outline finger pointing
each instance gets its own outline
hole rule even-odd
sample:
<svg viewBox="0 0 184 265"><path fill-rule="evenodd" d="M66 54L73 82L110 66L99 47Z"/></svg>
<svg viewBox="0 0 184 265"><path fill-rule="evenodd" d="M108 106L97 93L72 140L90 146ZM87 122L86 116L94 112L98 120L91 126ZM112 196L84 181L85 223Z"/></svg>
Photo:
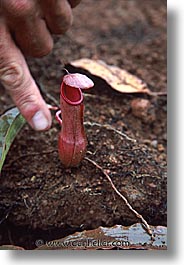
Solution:
<svg viewBox="0 0 184 265"><path fill-rule="evenodd" d="M9 93L22 114L31 126L36 130L45 130L50 128L51 124L51 116L46 104L42 98L40 93L32 77L31 76L28 68L24 58L20 51L15 45L4 23L0 20L0 75L0 80Z"/></svg>

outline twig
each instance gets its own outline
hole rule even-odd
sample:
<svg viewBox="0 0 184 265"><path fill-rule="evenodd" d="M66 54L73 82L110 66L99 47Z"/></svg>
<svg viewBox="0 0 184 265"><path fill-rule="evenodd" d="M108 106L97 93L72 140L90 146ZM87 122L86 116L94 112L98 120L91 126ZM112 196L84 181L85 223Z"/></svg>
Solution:
<svg viewBox="0 0 184 265"><path fill-rule="evenodd" d="M116 129L110 125L106 124L100 124L95 122L91 122L87 121L88 122L84 122L85 125L94 126L106 128L108 130L114 131L115 132L121 136L125 137L126 139L134 142L135 144L136 140L132 138L131 138L124 133L123 133L120 131Z"/></svg>
<svg viewBox="0 0 184 265"><path fill-rule="evenodd" d="M62 68L64 69L62 70L66 72L66 74L70 74L68 70L66 68Z"/></svg>
<svg viewBox="0 0 184 265"><path fill-rule="evenodd" d="M84 93L84 98L93 98L104 101L108 102L111 100L109 98L100 96L100 97L97 95L86 93Z"/></svg>
<svg viewBox="0 0 184 265"><path fill-rule="evenodd" d="M51 110L57 110L60 109L56 106L53 106L49 104L47 104L48 108Z"/></svg>
<svg viewBox="0 0 184 265"><path fill-rule="evenodd" d="M115 186L112 180L105 170L99 165L94 161L86 157L85 156L85 160L89 161L91 163L96 167L101 170L101 171L107 178L115 192L123 199L126 205L136 216L136 217L140 219L144 225L146 229L146 230L148 233L152 238L153 240L153 234L151 229L149 225L145 219L144 219L142 215L137 212L130 204L126 198L121 194Z"/></svg>
<svg viewBox="0 0 184 265"><path fill-rule="evenodd" d="M156 96L154 97L159 96L167 96L167 91L154 92L154 91L149 90L145 92L150 96Z"/></svg>

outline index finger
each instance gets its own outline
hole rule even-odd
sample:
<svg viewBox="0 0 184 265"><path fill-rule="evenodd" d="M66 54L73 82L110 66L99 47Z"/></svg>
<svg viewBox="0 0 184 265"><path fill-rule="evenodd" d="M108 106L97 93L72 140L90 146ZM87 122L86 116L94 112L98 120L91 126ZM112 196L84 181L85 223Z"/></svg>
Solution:
<svg viewBox="0 0 184 265"><path fill-rule="evenodd" d="M50 128L51 124L51 116L47 106L42 97L30 73L25 60L20 50L18 49L13 41L3 20L1 18L0 23L0 76L0 80L9 93L22 114L31 126L36 130L45 130Z"/></svg>

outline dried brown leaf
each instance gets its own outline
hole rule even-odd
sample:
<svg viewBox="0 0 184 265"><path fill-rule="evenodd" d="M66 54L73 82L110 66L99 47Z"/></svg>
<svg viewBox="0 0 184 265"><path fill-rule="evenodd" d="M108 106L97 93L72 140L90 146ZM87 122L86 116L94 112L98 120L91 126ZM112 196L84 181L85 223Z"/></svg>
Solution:
<svg viewBox="0 0 184 265"><path fill-rule="evenodd" d="M10 245L2 245L1 247L0 245L0 250L24 250L24 248L18 246Z"/></svg>
<svg viewBox="0 0 184 265"><path fill-rule="evenodd" d="M145 82L142 81L142 80L135 76L131 74L127 71L116 66L110 65L108 65L104 62L100 60L93 60L85 58L83 59L75 60L70 63L71 65L78 68L82 68L90 72L90 73L103 79L114 89L122 93L145 93L150 94L151 92L148 88Z"/></svg>
<svg viewBox="0 0 184 265"><path fill-rule="evenodd" d="M131 250L130 249L154 250L167 250L167 228L162 226L156 226L158 227L150 226L153 232L154 239L145 231L140 223L138 223L131 226L126 227L121 225L116 225L112 227L100 227L96 229L81 232L77 232L64 238L51 241L47 242L43 245L38 247L36 250L65 250L63 249L71 250L89 250L106 249L106 250L115 248Z"/></svg>

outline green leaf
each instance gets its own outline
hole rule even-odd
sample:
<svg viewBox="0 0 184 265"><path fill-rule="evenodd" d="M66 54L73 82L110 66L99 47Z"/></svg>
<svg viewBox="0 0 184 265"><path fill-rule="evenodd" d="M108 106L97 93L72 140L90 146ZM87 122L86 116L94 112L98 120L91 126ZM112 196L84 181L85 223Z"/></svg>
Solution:
<svg viewBox="0 0 184 265"><path fill-rule="evenodd" d="M2 168L2 167L10 147L16 136L19 132L23 126L26 122L22 115L21 115L19 111L16 107L7 111L2 115L0 117L0 173Z"/></svg>

